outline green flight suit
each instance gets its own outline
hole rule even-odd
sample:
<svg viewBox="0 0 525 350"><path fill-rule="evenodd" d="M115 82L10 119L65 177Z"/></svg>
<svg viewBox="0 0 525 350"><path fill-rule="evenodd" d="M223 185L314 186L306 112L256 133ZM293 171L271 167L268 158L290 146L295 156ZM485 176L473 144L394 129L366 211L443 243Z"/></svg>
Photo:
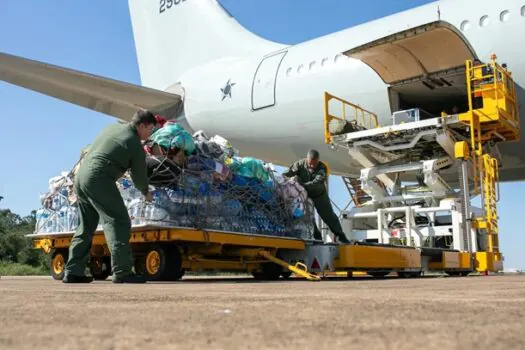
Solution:
<svg viewBox="0 0 525 350"><path fill-rule="evenodd" d="M133 263L131 249L129 244L131 223L127 210L116 184L117 181L129 168L135 187L144 194L148 194L148 182L145 155L136 129L131 124L116 124L105 128L92 144L75 177L74 186L78 201L80 223L72 239L68 261L65 267L65 273L83 277L92 244L92 237L101 218L106 239L111 256L113 274L118 277L124 277L130 274Z"/></svg>
<svg viewBox="0 0 525 350"><path fill-rule="evenodd" d="M327 224L329 228L340 240L343 236L346 241L346 237L343 231L339 220L333 209L326 186L327 176L327 167L321 162L319 162L317 167L311 171L309 170L306 159L298 161L291 165L287 172L282 175L289 177L297 176L299 181L306 190L309 198L311 198L318 213L322 220ZM314 238L320 240L322 236L314 220Z"/></svg>

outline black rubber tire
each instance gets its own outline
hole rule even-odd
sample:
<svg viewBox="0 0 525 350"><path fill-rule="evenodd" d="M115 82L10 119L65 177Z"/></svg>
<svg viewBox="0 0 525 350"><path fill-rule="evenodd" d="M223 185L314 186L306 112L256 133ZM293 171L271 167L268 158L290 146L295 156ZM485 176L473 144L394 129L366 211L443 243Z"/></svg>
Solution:
<svg viewBox="0 0 525 350"><path fill-rule="evenodd" d="M252 272L253 277L258 280L271 281L278 280L282 274L283 270L281 266L270 262L271 263L266 263L262 264L262 270L257 272Z"/></svg>
<svg viewBox="0 0 525 350"><path fill-rule="evenodd" d="M58 249L53 252L50 263L50 273L54 280L62 280L64 276L65 272L64 268L68 260L68 255L69 251L66 249Z"/></svg>
<svg viewBox="0 0 525 350"><path fill-rule="evenodd" d="M166 246L167 259L168 259L165 273L162 277L162 281L176 281L181 279L184 275L185 271L182 267L182 257L180 251L177 246Z"/></svg>
<svg viewBox="0 0 525 350"><path fill-rule="evenodd" d="M422 272L423 271L413 271L405 272L407 271L396 272L400 278L417 278L421 276Z"/></svg>
<svg viewBox="0 0 525 350"><path fill-rule="evenodd" d="M111 274L111 261L110 257L102 257L100 264L101 263L100 268L96 267L92 264L90 268L91 273L94 279L102 281L107 279Z"/></svg>
<svg viewBox="0 0 525 350"><path fill-rule="evenodd" d="M158 281L165 280L167 274L170 269L169 267L171 259L168 256L169 247L164 246L157 244L153 244L139 257L137 259L135 263L135 269L136 273L143 276L150 281Z"/></svg>
<svg viewBox="0 0 525 350"><path fill-rule="evenodd" d="M367 271L367 274L375 278L381 278L386 276L391 272L389 271Z"/></svg>
<svg viewBox="0 0 525 350"><path fill-rule="evenodd" d="M291 271L285 271L281 273L281 277L284 279L289 279L291 277L292 273Z"/></svg>
<svg viewBox="0 0 525 350"><path fill-rule="evenodd" d="M458 277L462 274L461 273L460 271L445 271L445 273L449 276L454 277Z"/></svg>

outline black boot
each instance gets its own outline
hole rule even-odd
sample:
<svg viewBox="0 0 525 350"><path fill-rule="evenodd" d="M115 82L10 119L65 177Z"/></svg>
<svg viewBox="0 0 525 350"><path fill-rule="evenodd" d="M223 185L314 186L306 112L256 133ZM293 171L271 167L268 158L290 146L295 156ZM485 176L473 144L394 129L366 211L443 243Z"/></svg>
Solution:
<svg viewBox="0 0 525 350"><path fill-rule="evenodd" d="M120 277L114 276L112 282L115 283L128 283L135 284L146 283L147 279L144 277L139 275L131 274L129 275Z"/></svg>
<svg viewBox="0 0 525 350"><path fill-rule="evenodd" d="M347 244L351 243L346 237L346 235L342 234L341 234L337 235L337 237L338 241L342 244Z"/></svg>
<svg viewBox="0 0 525 350"><path fill-rule="evenodd" d="M83 276L69 275L67 274L63 277L62 282L65 283L90 283L93 281L93 277L91 276Z"/></svg>

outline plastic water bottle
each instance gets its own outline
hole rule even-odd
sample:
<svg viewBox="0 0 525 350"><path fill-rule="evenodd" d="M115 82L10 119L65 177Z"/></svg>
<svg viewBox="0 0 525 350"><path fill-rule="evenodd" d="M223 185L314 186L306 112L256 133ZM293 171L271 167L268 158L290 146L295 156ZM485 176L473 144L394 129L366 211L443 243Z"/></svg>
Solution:
<svg viewBox="0 0 525 350"><path fill-rule="evenodd" d="M174 190L170 189L168 190L167 191L167 195L171 203L170 208L171 206L171 211L175 214L181 214L185 213L184 192L183 190Z"/></svg>
<svg viewBox="0 0 525 350"><path fill-rule="evenodd" d="M68 220L69 224L68 231L75 231L77 228L79 224L79 218L78 209L75 207L70 207L68 211Z"/></svg>
<svg viewBox="0 0 525 350"><path fill-rule="evenodd" d="M64 232L68 231L69 228L68 207L64 206L62 206L58 213L58 220L57 231L60 232Z"/></svg>
<svg viewBox="0 0 525 350"><path fill-rule="evenodd" d="M49 217L49 213L46 209L42 208L36 211L36 231L37 233L41 233L45 232L46 226L46 219L47 221Z"/></svg>
<svg viewBox="0 0 525 350"><path fill-rule="evenodd" d="M142 203L140 199L134 199L129 203L128 208L128 213L134 226L139 225L142 223L142 213L141 211L142 207Z"/></svg>
<svg viewBox="0 0 525 350"><path fill-rule="evenodd" d="M44 230L42 230L46 233L52 233L57 232L56 227L56 221L57 215L54 213L50 213L46 220L44 224Z"/></svg>

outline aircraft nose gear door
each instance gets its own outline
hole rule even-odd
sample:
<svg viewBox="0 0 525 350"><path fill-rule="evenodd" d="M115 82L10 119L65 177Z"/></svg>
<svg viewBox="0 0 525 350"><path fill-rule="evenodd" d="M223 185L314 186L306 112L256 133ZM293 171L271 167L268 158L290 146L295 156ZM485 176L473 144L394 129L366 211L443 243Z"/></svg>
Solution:
<svg viewBox="0 0 525 350"><path fill-rule="evenodd" d="M266 57L260 63L255 74L252 87L252 109L255 110L275 105L275 90L278 71L281 63L287 52L279 52Z"/></svg>

